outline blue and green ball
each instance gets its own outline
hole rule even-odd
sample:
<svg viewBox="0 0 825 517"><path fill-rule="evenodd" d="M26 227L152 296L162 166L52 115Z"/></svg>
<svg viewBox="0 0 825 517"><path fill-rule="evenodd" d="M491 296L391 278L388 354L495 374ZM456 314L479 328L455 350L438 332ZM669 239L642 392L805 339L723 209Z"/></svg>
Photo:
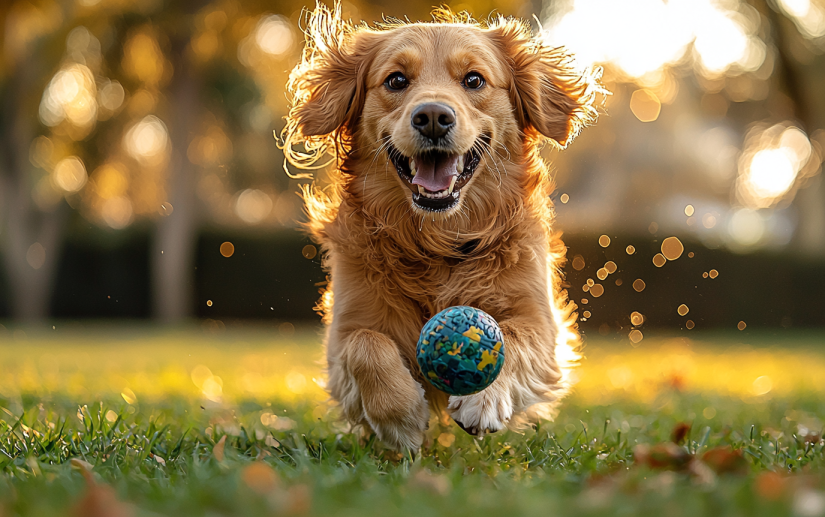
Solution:
<svg viewBox="0 0 825 517"><path fill-rule="evenodd" d="M424 325L417 346L417 361L425 377L433 386L451 395L468 395L479 392L491 384L501 371L505 358L505 350L502 332L494 318L479 309L467 306L454 306L439 312Z"/></svg>

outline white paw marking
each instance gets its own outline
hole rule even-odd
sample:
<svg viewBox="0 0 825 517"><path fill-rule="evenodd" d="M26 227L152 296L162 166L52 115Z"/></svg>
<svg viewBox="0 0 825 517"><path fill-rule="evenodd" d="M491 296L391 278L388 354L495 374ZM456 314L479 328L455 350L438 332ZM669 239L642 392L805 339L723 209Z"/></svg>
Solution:
<svg viewBox="0 0 825 517"><path fill-rule="evenodd" d="M508 393L498 389L488 388L476 394L464 396L450 396L448 408L451 412L452 418L459 423L471 434L482 434L486 432L495 432L504 428L513 415L513 408L511 398Z"/></svg>

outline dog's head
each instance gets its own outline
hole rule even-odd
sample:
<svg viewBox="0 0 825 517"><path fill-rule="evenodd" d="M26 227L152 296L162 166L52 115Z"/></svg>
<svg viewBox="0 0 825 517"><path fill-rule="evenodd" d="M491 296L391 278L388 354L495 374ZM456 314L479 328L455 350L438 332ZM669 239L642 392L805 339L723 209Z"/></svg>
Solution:
<svg viewBox="0 0 825 517"><path fill-rule="evenodd" d="M577 72L571 65L571 59L562 49L546 47L521 20L499 18L485 25L442 9L434 12L435 23L394 23L371 28L355 27L341 20L340 11L319 7L307 17L307 46L301 63L294 69L288 86L294 98L283 136L287 156L295 165L311 165L326 152L334 149L345 163L349 159L361 165L346 168L351 174L367 174L376 163L389 163L398 174L394 188L403 193L418 213L450 215L460 207L465 190L500 187L500 175L513 173L507 165L520 164L544 140L565 147L583 126L595 120L594 98L599 89L597 74ZM497 176L499 183L473 181L484 174ZM306 151L298 152L292 146L302 142ZM495 192L475 192L480 196L492 196Z"/></svg>

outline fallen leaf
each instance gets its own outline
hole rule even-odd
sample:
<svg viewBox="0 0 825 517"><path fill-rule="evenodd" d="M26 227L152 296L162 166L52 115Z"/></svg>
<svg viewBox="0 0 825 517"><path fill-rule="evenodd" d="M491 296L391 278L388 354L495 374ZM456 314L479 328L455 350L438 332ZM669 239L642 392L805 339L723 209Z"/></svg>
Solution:
<svg viewBox="0 0 825 517"><path fill-rule="evenodd" d="M113 487L97 483L91 470L86 468L87 462L80 460L72 459L72 467L79 468L86 481L87 488L85 494L73 507L72 514L77 517L132 517L135 513L132 505L119 501Z"/></svg>
<svg viewBox="0 0 825 517"><path fill-rule="evenodd" d="M163 466L166 466L166 462L165 459L157 455L153 455L154 460L158 463Z"/></svg>
<svg viewBox="0 0 825 517"><path fill-rule="evenodd" d="M728 446L711 449L704 453L701 460L717 473L746 473L748 469L748 464L740 450L734 450Z"/></svg>
<svg viewBox="0 0 825 517"><path fill-rule="evenodd" d="M437 439L438 443L442 446L446 448L451 446L455 441L455 435L451 433L445 433L440 433Z"/></svg>
<svg viewBox="0 0 825 517"><path fill-rule="evenodd" d="M755 479L754 486L756 493L762 497L769 500L775 500L780 498L786 490L787 483L787 479L778 473L767 471L759 474Z"/></svg>
<svg viewBox="0 0 825 517"><path fill-rule="evenodd" d="M431 472L422 469L417 472L410 478L409 483L411 486L422 489L444 496L450 492L451 486L449 481L445 476L431 473Z"/></svg>
<svg viewBox="0 0 825 517"><path fill-rule="evenodd" d="M288 492L288 513L295 514L305 514L309 513L311 506L311 493L310 488L306 485L300 484L289 487Z"/></svg>
<svg viewBox="0 0 825 517"><path fill-rule="evenodd" d="M671 441L676 444L682 444L685 440L691 428L690 424L683 422L679 422L673 429L671 435Z"/></svg>
<svg viewBox="0 0 825 517"><path fill-rule="evenodd" d="M646 444L639 444L634 449L634 458L636 463L647 466L654 469L660 469L681 470L686 468L693 457L683 448L671 442L652 445Z"/></svg>
<svg viewBox="0 0 825 517"><path fill-rule="evenodd" d="M262 462L254 462L243 469L241 473L241 479L249 488L260 495L264 495L276 489L278 485L278 477L275 471L268 465Z"/></svg>
<svg viewBox="0 0 825 517"><path fill-rule="evenodd" d="M226 435L221 437L221 438L213 448L213 455L218 462L223 462L225 455L225 449Z"/></svg>

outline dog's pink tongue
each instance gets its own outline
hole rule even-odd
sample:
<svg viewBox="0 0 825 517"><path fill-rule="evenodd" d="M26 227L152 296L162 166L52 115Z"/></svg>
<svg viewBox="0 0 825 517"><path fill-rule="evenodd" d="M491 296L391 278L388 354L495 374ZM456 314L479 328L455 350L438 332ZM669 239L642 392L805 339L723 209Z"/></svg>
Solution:
<svg viewBox="0 0 825 517"><path fill-rule="evenodd" d="M417 171L412 182L415 185L419 185L432 192L435 192L447 189L450 185L453 176L457 176L456 166L459 155L421 155L414 158Z"/></svg>

